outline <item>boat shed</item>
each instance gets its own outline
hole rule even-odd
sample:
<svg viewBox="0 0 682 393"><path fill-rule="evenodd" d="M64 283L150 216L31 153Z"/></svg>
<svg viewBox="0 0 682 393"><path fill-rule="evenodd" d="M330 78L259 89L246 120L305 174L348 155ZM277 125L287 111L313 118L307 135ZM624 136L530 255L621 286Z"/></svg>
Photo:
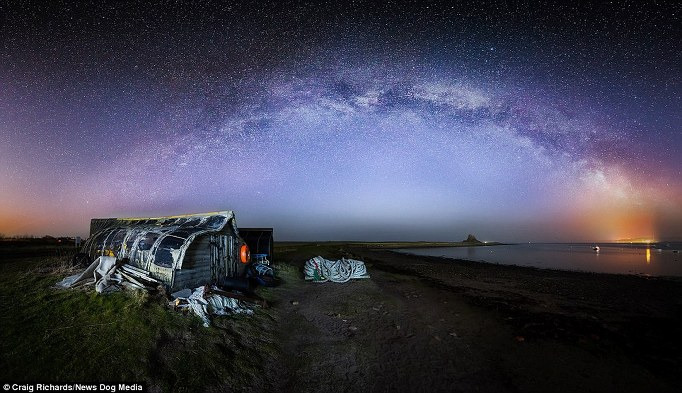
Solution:
<svg viewBox="0 0 682 393"><path fill-rule="evenodd" d="M221 211L209 213L147 218L111 218L91 219L90 236L81 251L93 259L105 255L114 256L118 259L147 272L152 277L160 281L171 291L193 287L219 281L223 277L242 277L250 260L249 248L239 235L233 211Z"/></svg>

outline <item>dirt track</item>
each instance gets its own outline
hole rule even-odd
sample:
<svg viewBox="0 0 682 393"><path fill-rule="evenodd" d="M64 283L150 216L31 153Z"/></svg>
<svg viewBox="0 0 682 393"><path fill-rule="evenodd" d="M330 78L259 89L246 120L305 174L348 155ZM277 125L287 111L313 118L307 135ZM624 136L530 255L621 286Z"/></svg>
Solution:
<svg viewBox="0 0 682 393"><path fill-rule="evenodd" d="M674 391L680 382L675 371L680 363L680 340L674 332L680 325L679 302L682 286L676 282L607 275L591 275L479 264L399 255L386 251L349 248L337 250L338 254L354 255L367 261L371 279L340 284L305 283L298 274L276 290L278 316L283 357L270 365L271 386L288 391L485 391ZM318 250L313 248L284 255L297 269ZM639 351L642 347L651 346L654 340L660 348ZM642 327L645 331L630 331L631 324ZM645 296L636 304L630 304L635 296Z"/></svg>

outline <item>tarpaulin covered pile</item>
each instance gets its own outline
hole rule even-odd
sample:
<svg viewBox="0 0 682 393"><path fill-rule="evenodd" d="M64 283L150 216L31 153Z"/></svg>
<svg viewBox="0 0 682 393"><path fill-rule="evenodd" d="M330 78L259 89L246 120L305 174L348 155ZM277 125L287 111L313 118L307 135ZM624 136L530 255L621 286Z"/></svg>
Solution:
<svg viewBox="0 0 682 393"><path fill-rule="evenodd" d="M346 282L352 279L360 279L369 278L364 262L358 260L348 259L344 258L336 261L328 260L320 256L307 260L304 268L305 278L307 280L317 282L325 282L330 281L340 283Z"/></svg>

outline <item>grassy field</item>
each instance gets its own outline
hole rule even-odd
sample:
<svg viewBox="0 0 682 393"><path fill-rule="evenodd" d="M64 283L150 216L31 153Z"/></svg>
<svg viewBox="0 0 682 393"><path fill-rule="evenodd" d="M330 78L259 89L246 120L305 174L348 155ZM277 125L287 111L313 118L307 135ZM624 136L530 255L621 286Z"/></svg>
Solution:
<svg viewBox="0 0 682 393"><path fill-rule="evenodd" d="M172 311L166 305L167 301L162 294L149 294L137 291L98 295L92 290L64 290L54 288L55 283L68 274L73 274L66 257L37 257L6 260L0 264L0 302L3 312L0 317L0 352L2 356L0 380L21 382L128 381L144 382L152 391L201 391L210 386L239 390L258 385L261 366L277 354L272 335L274 320L268 309L257 308L254 316L235 316L216 318L211 328L204 328L197 317ZM259 293L268 300L268 289ZM280 273L286 276L287 270L281 268Z"/></svg>

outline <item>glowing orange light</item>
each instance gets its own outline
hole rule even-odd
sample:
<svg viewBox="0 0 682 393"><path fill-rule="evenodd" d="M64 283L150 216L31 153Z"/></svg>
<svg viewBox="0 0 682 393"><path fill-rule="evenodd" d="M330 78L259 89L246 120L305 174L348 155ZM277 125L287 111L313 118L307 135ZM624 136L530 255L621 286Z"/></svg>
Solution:
<svg viewBox="0 0 682 393"><path fill-rule="evenodd" d="M246 244L242 244L240 248L240 261L245 264L249 262L250 260L250 251L247 245Z"/></svg>

